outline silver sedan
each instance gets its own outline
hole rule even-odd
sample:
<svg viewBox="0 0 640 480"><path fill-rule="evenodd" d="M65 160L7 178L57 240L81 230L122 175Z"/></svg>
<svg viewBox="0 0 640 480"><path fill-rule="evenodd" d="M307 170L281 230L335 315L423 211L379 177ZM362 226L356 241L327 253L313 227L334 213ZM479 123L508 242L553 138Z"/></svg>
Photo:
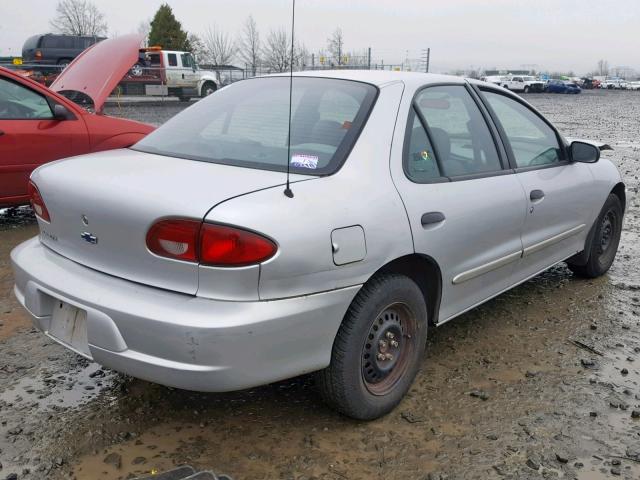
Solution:
<svg viewBox="0 0 640 480"><path fill-rule="evenodd" d="M392 410L409 389L423 359L428 329L442 324L564 260L577 276L596 277L608 271L617 252L626 201L625 187L614 164L600 157L601 144L567 140L542 115L519 97L494 85L453 77L413 73L342 71L298 74L292 79L291 120L289 124L289 77L279 76L251 79L228 86L182 112L131 148L77 157L40 167L32 174L31 199L41 234L12 251L16 296L32 316L35 326L59 343L107 367L165 385L200 391L234 391L315 371L321 396L339 411L356 419L374 419ZM284 191L289 169L290 191Z"/></svg>

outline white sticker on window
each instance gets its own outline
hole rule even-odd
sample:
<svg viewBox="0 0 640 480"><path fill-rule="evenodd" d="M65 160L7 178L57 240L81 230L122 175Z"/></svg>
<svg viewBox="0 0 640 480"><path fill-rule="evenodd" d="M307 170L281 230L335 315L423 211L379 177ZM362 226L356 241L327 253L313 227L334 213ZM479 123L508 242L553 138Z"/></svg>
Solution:
<svg viewBox="0 0 640 480"><path fill-rule="evenodd" d="M318 160L318 156L309 155L301 154L293 154L291 160L291 166L303 168L313 169L317 169Z"/></svg>

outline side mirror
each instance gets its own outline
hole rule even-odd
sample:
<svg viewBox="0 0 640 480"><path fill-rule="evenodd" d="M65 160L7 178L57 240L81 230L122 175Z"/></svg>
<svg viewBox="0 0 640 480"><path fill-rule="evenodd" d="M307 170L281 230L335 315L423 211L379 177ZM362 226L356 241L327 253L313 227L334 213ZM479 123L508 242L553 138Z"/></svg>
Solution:
<svg viewBox="0 0 640 480"><path fill-rule="evenodd" d="M570 146L570 153L572 162L590 163L594 163L598 161L600 157L600 149L594 145L587 143L579 141L573 141Z"/></svg>
<svg viewBox="0 0 640 480"><path fill-rule="evenodd" d="M53 113L54 119L63 121L64 120L75 120L75 115L64 106L60 104L55 104L53 108Z"/></svg>

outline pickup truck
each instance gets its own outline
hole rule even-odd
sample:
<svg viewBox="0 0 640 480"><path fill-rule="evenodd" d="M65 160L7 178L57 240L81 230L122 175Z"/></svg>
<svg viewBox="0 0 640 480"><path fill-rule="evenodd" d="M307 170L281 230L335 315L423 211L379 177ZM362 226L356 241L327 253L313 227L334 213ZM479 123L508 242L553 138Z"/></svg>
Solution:
<svg viewBox="0 0 640 480"><path fill-rule="evenodd" d="M517 76L503 76L501 85L505 88L513 91L526 93L535 92L540 93L544 91L544 82L536 79L532 76L522 75Z"/></svg>
<svg viewBox="0 0 640 480"><path fill-rule="evenodd" d="M141 83L145 85L145 94L150 95L174 96L186 101L194 97L204 97L213 93L220 87L215 71L200 70L191 52L162 50L158 46L149 48L141 49L138 62L134 64L124 81L130 83Z"/></svg>

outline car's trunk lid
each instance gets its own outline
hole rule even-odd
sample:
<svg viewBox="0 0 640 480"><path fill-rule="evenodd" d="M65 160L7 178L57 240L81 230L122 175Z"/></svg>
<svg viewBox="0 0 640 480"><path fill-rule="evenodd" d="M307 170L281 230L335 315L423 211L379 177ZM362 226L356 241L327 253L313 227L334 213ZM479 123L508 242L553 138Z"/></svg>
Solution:
<svg viewBox="0 0 640 480"><path fill-rule="evenodd" d="M51 218L51 223L40 221L42 242L56 252L76 262L102 272L137 282L183 293L195 294L198 289L198 264L155 256L146 247L146 235L152 224L163 218L184 218L202 220L210 209L225 200L255 191L284 184L285 173L237 167L175 158L127 150L113 150L51 163L36 170L32 177L43 198ZM308 177L293 175L293 181Z"/></svg>

